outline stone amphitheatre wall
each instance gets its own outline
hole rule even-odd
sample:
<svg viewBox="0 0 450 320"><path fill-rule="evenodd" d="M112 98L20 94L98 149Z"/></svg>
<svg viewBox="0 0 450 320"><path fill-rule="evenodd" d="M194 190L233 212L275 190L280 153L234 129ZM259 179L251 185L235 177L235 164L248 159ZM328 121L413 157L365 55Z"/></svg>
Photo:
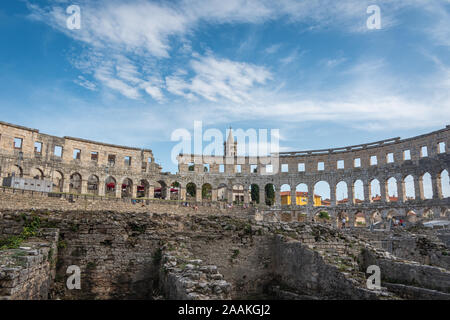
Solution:
<svg viewBox="0 0 450 320"><path fill-rule="evenodd" d="M231 203L234 186L242 186L245 205L251 202L249 188L253 185L259 186L259 206L265 207L265 185L273 184L275 191L275 208L282 210L280 192L282 185L289 186L292 200L296 198L297 185L304 184L308 192L308 204L300 206L295 203L283 208L291 213L296 221L298 215L306 214L310 219L323 210L328 210L334 223L338 217L346 216L352 226L357 214L362 214L367 224L376 214L383 217L406 216L410 213L419 217L429 216L449 218L450 197L443 198L442 187L443 175L450 171L450 126L440 130L408 139L395 138L376 142L340 148L294 152L286 152L262 158L238 157L205 157L193 155L182 155L178 157L180 171L176 174L162 173L160 165L156 164L151 150L125 147L68 137L61 138L41 133L38 130L0 122L0 176L5 177L14 173L26 177L53 180L54 191L78 194L94 194L119 198L135 198L139 194L151 200L155 195L155 188L161 188L161 194L168 198L170 186L177 182L178 194L174 197L183 201L204 202L201 191L205 185L211 186L211 202L217 202L219 189L223 190ZM314 188L317 182L328 183L331 197L329 206L313 206ZM338 184L345 185L347 192L347 202L337 202L336 192ZM398 200L388 196L388 179L396 180ZM425 198L423 179L429 175L431 180L432 198ZM406 178L413 180L413 197L406 197ZM375 199L370 184L375 181L379 182L380 197ZM195 184L196 192L195 197L188 197L186 190L189 183ZM55 146L62 146L61 158L54 154ZM266 161L272 161L273 173L266 171ZM108 162L109 156L115 156L114 166ZM92 160L91 152L98 152L97 160ZM79 159L73 156L74 150L80 150ZM203 170L206 163L210 165L208 173ZM125 157L131 157L131 164L125 163ZM362 188L357 201L356 188ZM194 163L194 171L189 171L190 162ZM35 148L35 143L42 143L40 150ZM220 172L220 163L224 163L224 172ZM257 164L256 173L251 168L253 163ZM237 162L242 167L239 173L236 168ZM299 164L304 165L304 171L299 171ZM107 187L112 181L115 187L111 189ZM21 138L20 147L14 142ZM24 160L19 160L21 153Z"/></svg>
<svg viewBox="0 0 450 320"><path fill-rule="evenodd" d="M56 211L72 211L76 210L87 211L102 211L127 212L139 212L144 213L149 211L183 215L190 214L215 214L220 213L244 216L250 215L254 212L252 208L245 209L240 207L228 208L226 206L209 203L198 204L197 206L184 207L180 202L173 201L151 200L140 200L134 201L131 199L107 198L102 198L80 195L51 194L39 192L6 188L0 188L0 209L7 210L31 210L29 209Z"/></svg>
<svg viewBox="0 0 450 320"><path fill-rule="evenodd" d="M37 130L7 123L0 121L0 177L6 177L13 173L26 177L53 180L54 186L54 191L78 193L82 194L93 193L105 196L106 183L113 182L118 185L125 182L130 185L130 196L136 197L137 186L146 182L146 193L150 191L150 185L148 181L153 181L159 174L162 168L155 162L152 150L120 146L70 137L57 137L42 133ZM111 196L121 197L121 188L116 188ZM88 187L90 181L98 187L94 190ZM80 156L74 156L74 150L80 150ZM61 153L54 152L57 147L61 148ZM110 161L110 156L115 157L115 162ZM125 157L129 157L130 161L125 162ZM19 154L23 157L19 161Z"/></svg>
<svg viewBox="0 0 450 320"><path fill-rule="evenodd" d="M450 125L443 129L416 137L405 139L396 138L377 142L341 148L295 152L286 152L266 158L201 156L185 154L178 156L180 181L183 186L192 182L199 190L204 185L210 185L212 189L212 200L217 199L217 190L224 188L230 197L233 189L239 186L248 191L253 184L259 187L259 204L265 204L265 187L269 184L273 185L275 192L275 207L282 208L280 194L281 186L289 186L291 199L296 199L296 187L303 184L308 194L308 205L292 204L283 208L292 212L303 213L312 216L323 210L327 210L334 218L341 214L348 216L352 225L356 213L363 213L367 222L377 213L384 217L391 216L405 216L410 212L418 216L432 214L436 217L442 216L447 217L450 204L450 196L443 197L442 188L442 177L450 172ZM331 198L329 205L316 207L313 200L315 185L319 182L328 183ZM347 191L347 202L338 202L336 194L337 186L340 182ZM423 178L431 176L432 198L425 198ZM393 178L396 182L398 198L388 196L388 180ZM407 197L405 178L413 180L413 194ZM371 190L371 182L378 182L381 195L377 198ZM244 191L244 202L250 202L250 194ZM357 201L356 193L357 185L363 188ZM266 171L267 164L272 166L272 174ZM205 165L209 165L209 172L204 170ZM251 167L256 164L256 173ZM189 170L190 165L195 167L193 171ZM223 171L219 170L223 163Z"/></svg>

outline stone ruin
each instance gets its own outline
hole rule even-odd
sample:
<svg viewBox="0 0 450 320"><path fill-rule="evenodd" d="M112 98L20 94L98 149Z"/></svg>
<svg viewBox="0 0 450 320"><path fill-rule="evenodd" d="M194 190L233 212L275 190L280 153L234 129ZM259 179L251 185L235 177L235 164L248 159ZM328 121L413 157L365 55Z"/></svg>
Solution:
<svg viewBox="0 0 450 320"><path fill-rule="evenodd" d="M0 214L0 228L3 245L17 235L30 234L14 249L2 249L0 257L0 299L184 299L188 300L233 299L450 299L450 280L448 238L449 230L392 230L388 232L376 234L361 230L341 230L325 224L308 222L284 223L260 221L238 215L199 213L194 214L138 213L121 213L110 211L87 211L3 210ZM81 290L69 290L66 283L68 278L67 269L71 264L81 268ZM381 288L375 290L367 289L368 265L378 265L381 270Z"/></svg>

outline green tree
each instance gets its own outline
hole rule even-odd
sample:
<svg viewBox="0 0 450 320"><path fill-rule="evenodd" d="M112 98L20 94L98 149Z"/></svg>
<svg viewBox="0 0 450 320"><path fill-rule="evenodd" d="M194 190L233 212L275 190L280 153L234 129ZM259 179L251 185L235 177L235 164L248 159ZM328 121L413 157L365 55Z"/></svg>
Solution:
<svg viewBox="0 0 450 320"><path fill-rule="evenodd" d="M210 184L205 184L204 186L203 184L202 191L202 198L205 199L211 200L211 198L212 188Z"/></svg>
<svg viewBox="0 0 450 320"><path fill-rule="evenodd" d="M194 197L196 196L196 186L192 183L188 183L186 187L186 191L189 196Z"/></svg>
<svg viewBox="0 0 450 320"><path fill-rule="evenodd" d="M259 186L255 184L252 184L251 187L251 200L256 203L258 203L260 202L259 197Z"/></svg>
<svg viewBox="0 0 450 320"><path fill-rule="evenodd" d="M271 206L274 204L275 200L275 189L273 184L268 184L265 186L266 204L267 205Z"/></svg>

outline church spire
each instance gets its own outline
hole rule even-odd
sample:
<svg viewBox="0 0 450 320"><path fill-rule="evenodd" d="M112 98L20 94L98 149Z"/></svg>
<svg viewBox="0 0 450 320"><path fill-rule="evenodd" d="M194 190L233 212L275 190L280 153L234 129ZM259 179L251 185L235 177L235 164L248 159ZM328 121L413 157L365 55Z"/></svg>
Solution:
<svg viewBox="0 0 450 320"><path fill-rule="evenodd" d="M234 138L233 135L232 131L232 127L230 126L228 135L227 140L228 141L224 142L224 155L227 156L236 156L237 154L237 143Z"/></svg>

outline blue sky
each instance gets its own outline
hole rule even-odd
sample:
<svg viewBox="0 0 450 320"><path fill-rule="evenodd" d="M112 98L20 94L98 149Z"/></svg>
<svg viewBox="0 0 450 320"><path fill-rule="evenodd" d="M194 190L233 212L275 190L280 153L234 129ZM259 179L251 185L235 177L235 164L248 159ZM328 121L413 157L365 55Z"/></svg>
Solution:
<svg viewBox="0 0 450 320"><path fill-rule="evenodd" d="M9 0L0 3L0 104L1 120L32 127L49 134L72 136L124 145L151 148L165 171L176 172L176 166L170 159L171 150L177 142L170 141L171 133L178 128L193 129L194 120L203 121L205 128L216 128L225 132L226 127L280 129L280 150L301 150L351 145L399 136L408 137L439 129L450 123L450 1L408 0L296 1L292 0L128 1L54 1ZM369 30L366 26L367 6L377 4L381 10L381 30ZM68 30L66 8L74 3L81 8L81 30Z"/></svg>

